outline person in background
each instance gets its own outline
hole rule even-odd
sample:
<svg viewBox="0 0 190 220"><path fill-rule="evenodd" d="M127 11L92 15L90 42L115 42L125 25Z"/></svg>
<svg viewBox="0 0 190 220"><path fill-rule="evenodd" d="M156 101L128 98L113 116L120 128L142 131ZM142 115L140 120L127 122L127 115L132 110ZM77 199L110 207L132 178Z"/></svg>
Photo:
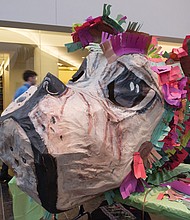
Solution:
<svg viewBox="0 0 190 220"><path fill-rule="evenodd" d="M31 70L26 70L23 74L23 76L24 84L16 90L14 97L14 100L24 93L25 92L31 87L29 86L35 85L37 81L37 73ZM0 175L0 182L8 182L11 178L11 177L8 173L8 166L4 163L3 162L2 167Z"/></svg>
<svg viewBox="0 0 190 220"><path fill-rule="evenodd" d="M31 87L29 86L35 85L37 81L37 76L36 72L35 72L31 70L26 70L23 74L23 80L25 81L23 85L17 89L14 96L14 101L17 98L25 92Z"/></svg>

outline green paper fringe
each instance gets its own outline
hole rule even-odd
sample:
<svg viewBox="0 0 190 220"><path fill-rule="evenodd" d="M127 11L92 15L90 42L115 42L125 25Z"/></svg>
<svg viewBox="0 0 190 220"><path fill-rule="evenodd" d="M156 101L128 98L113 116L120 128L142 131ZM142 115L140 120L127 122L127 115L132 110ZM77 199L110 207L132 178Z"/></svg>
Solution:
<svg viewBox="0 0 190 220"><path fill-rule="evenodd" d="M114 202L115 192L114 194L113 190L111 190L104 193L104 194L107 201L109 205L112 205Z"/></svg>
<svg viewBox="0 0 190 220"><path fill-rule="evenodd" d="M80 42L77 42L73 43L68 43L64 45L67 47L67 51L69 52L73 52L79 49L83 48L82 43Z"/></svg>
<svg viewBox="0 0 190 220"><path fill-rule="evenodd" d="M111 9L112 5L110 5L104 4L103 11L103 16L109 16L111 12Z"/></svg>
<svg viewBox="0 0 190 220"><path fill-rule="evenodd" d="M170 131L169 124L169 123L172 119L174 115L173 109L168 107L167 108L164 112L160 121L154 130L152 134L151 141L151 142L154 146L157 151L161 151L162 146L163 148L164 142L159 142L164 139L165 136L167 136L169 131Z"/></svg>

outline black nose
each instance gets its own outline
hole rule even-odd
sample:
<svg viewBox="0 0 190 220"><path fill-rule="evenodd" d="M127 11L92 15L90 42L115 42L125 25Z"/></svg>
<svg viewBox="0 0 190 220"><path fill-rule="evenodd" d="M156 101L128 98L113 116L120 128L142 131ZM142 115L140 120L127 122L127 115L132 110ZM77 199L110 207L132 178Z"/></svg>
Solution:
<svg viewBox="0 0 190 220"><path fill-rule="evenodd" d="M50 94L51 95L55 96L60 95L64 92L65 92L67 88L65 84L62 82L56 77L50 73L48 73L44 79L42 83L43 88L47 91L46 92Z"/></svg>

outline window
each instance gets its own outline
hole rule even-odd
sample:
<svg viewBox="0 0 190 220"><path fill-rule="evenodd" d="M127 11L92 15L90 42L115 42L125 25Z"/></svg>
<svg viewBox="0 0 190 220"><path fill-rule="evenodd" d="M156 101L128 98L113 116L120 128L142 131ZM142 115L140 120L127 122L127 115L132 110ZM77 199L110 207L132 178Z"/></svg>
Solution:
<svg viewBox="0 0 190 220"><path fill-rule="evenodd" d="M71 34L62 32L45 31L26 29L12 28L0 27L0 71L2 90L2 94L0 87L0 96L2 95L2 98L0 97L0 104L1 110L7 106L12 100L15 92L18 87L22 85L23 82L22 77L22 73L27 69L31 69L38 73L38 84L42 81L45 75L49 72L57 76L65 83L69 80L76 71L81 64L84 58L87 54L87 50L82 50L72 53L67 53L67 48L63 45L66 43L72 42Z"/></svg>

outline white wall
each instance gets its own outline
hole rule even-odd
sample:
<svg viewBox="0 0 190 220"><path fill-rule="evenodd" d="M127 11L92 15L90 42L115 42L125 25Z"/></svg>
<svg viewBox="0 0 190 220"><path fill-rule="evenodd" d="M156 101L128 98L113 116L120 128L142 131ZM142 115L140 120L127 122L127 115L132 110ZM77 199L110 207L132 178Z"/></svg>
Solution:
<svg viewBox="0 0 190 220"><path fill-rule="evenodd" d="M143 22L143 27L141 30L149 33L155 35L171 37L184 38L185 35L190 34L190 0L125 0L57 0L0 0L1 5L0 10L0 20L24 22L44 24L54 25L69 26L76 22L83 22L89 15L96 16L102 15L103 4L106 3L112 4L112 17L115 18L118 13L126 15L129 20Z"/></svg>

